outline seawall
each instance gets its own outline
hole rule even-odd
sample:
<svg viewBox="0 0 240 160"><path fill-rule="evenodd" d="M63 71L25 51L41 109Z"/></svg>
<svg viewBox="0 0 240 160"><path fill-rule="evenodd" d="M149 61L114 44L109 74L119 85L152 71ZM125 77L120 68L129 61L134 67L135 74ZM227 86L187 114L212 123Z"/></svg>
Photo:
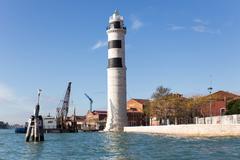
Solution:
<svg viewBox="0 0 240 160"><path fill-rule="evenodd" d="M240 136L240 125L238 124L230 124L226 125L220 124L191 124L189 125L174 125L154 126L144 126L128 127L124 127L124 132L129 132L148 133L154 133L170 135L185 136L203 136L207 137L222 136Z"/></svg>

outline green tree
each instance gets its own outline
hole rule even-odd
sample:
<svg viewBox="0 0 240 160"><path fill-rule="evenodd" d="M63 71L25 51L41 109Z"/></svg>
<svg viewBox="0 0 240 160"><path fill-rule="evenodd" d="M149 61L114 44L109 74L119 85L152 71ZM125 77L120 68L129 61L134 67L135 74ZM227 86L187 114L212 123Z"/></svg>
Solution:
<svg viewBox="0 0 240 160"><path fill-rule="evenodd" d="M167 117L167 113L168 103L167 99L168 97L171 93L169 88L166 88L162 86L159 86L152 95L151 97L152 99L151 103L149 105L149 109L150 107L149 111L151 112L151 116L157 116L158 120L159 119Z"/></svg>
<svg viewBox="0 0 240 160"><path fill-rule="evenodd" d="M152 95L151 99L152 98L153 99L157 99L161 98L165 96L169 96L167 95L171 94L171 91L170 93L171 89L163 87L164 86L159 86Z"/></svg>
<svg viewBox="0 0 240 160"><path fill-rule="evenodd" d="M227 110L226 114L229 115L236 114L240 114L240 99L238 99L236 100L230 101L227 105Z"/></svg>
<svg viewBox="0 0 240 160"><path fill-rule="evenodd" d="M151 99L146 106L144 110L145 114L149 117L157 117L157 119L161 121L162 119L164 120L169 119L171 124L175 123L180 124L193 123L193 118L196 117L200 117L205 116L201 112L201 107L206 104L209 103L211 97L201 96L193 96L189 98L185 98L180 94L178 94L171 92L171 89L161 86L156 89L152 95Z"/></svg>
<svg viewBox="0 0 240 160"><path fill-rule="evenodd" d="M202 117L202 116L204 117L203 113L201 113L201 108L202 106L207 104L208 102L209 104L209 98L204 96L193 96L189 98L188 97L187 107L190 111L191 110L192 117Z"/></svg>
<svg viewBox="0 0 240 160"><path fill-rule="evenodd" d="M152 100L148 106L148 108L147 112L150 113L151 116L156 116L158 120L164 119L166 123L166 119L169 119L171 123L176 123L178 118L179 118L183 117L184 113L183 115L184 110L185 98L183 98L181 94L176 94L171 92L171 89L170 89L162 86L158 87L152 95Z"/></svg>

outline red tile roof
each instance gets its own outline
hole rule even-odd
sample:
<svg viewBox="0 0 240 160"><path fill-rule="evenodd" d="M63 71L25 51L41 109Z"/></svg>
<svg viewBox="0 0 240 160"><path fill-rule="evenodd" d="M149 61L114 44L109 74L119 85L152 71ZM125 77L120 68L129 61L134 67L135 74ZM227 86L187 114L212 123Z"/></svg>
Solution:
<svg viewBox="0 0 240 160"><path fill-rule="evenodd" d="M235 98L240 97L240 96L226 91L220 91L222 90L218 91L214 93L211 95L205 96L209 98L210 98L210 96L214 99L222 99L222 101L225 97L227 100Z"/></svg>
<svg viewBox="0 0 240 160"><path fill-rule="evenodd" d="M139 103L144 104L150 101L147 99L131 99L137 101Z"/></svg>
<svg viewBox="0 0 240 160"><path fill-rule="evenodd" d="M107 111L94 110L93 113L96 114L107 114Z"/></svg>

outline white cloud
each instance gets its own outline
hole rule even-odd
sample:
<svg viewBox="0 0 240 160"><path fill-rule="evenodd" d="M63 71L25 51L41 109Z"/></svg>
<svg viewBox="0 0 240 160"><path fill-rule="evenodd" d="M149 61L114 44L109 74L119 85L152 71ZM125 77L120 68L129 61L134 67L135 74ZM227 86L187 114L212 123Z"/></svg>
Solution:
<svg viewBox="0 0 240 160"><path fill-rule="evenodd" d="M200 33L207 32L208 28L207 24L208 25L209 24L204 21L204 20L196 18L195 20L194 18L193 22L196 24L193 26L192 25L192 30L196 32L202 32Z"/></svg>
<svg viewBox="0 0 240 160"><path fill-rule="evenodd" d="M196 24L192 26L191 29L196 32L203 33L217 34L221 34L221 30L219 29L214 29L209 27L209 23L208 22L201 19L195 19L192 21Z"/></svg>
<svg viewBox="0 0 240 160"><path fill-rule="evenodd" d="M135 16L131 16L132 26L131 24L131 29L136 30L140 29L143 25L143 23L140 19Z"/></svg>
<svg viewBox="0 0 240 160"><path fill-rule="evenodd" d="M173 24L168 24L169 27L168 28L169 30L174 31L184 30L186 28L184 26L180 26Z"/></svg>
<svg viewBox="0 0 240 160"><path fill-rule="evenodd" d="M207 31L207 27L203 25L195 25L197 26L193 26L192 29L196 32L206 32Z"/></svg>
<svg viewBox="0 0 240 160"><path fill-rule="evenodd" d="M107 46L107 41L103 41L99 40L99 42L98 40L92 48L92 50L97 50L95 49L101 48Z"/></svg>
<svg viewBox="0 0 240 160"><path fill-rule="evenodd" d="M189 30L189 29L195 32L202 33L217 34L221 34L221 30L218 28L213 28L209 25L208 21L203 20L198 18L197 18L193 20L193 26L192 24L189 28L189 26L185 27L187 26L183 26L172 24L168 24L168 30L172 31Z"/></svg>
<svg viewBox="0 0 240 160"><path fill-rule="evenodd" d="M192 29L193 31L201 33L217 34L221 34L221 30L219 29L214 29L207 27L209 26L199 25L195 25L197 26L193 26Z"/></svg>
<svg viewBox="0 0 240 160"><path fill-rule="evenodd" d="M208 25L208 22L201 19L196 18L196 19L193 20L193 22L205 25Z"/></svg>

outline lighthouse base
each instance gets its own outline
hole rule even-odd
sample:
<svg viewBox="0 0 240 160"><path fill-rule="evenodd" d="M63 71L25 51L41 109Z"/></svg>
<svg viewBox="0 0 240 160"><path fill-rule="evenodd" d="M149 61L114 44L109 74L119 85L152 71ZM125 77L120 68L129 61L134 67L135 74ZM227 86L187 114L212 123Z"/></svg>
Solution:
<svg viewBox="0 0 240 160"><path fill-rule="evenodd" d="M124 127L119 127L113 128L107 127L103 130L106 132L123 132L124 131Z"/></svg>
<svg viewBox="0 0 240 160"><path fill-rule="evenodd" d="M108 114L106 126L104 130L104 131L109 132L120 132L124 131L124 127L128 126L127 125L127 116L126 112L125 107L122 107L122 111L121 109L120 112L116 112L120 110L115 110L113 109L112 111L111 108L108 112ZM117 108L119 109L121 107Z"/></svg>

